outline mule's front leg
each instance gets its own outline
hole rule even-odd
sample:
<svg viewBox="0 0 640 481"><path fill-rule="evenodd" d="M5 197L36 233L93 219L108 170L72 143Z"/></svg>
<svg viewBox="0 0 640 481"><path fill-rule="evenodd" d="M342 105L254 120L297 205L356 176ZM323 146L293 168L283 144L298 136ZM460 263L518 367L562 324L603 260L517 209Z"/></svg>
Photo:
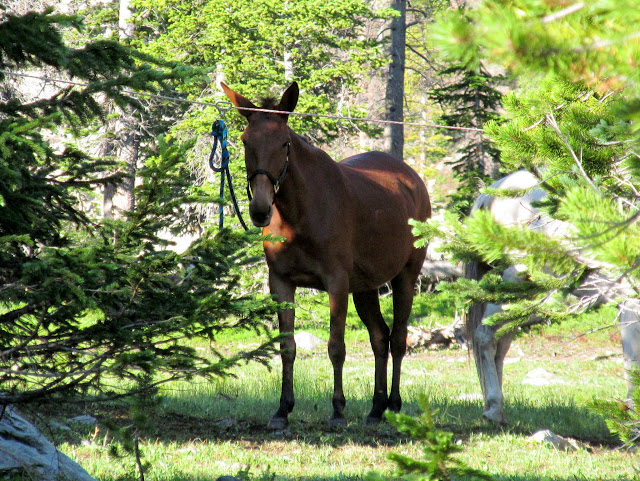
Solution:
<svg viewBox="0 0 640 481"><path fill-rule="evenodd" d="M295 404L293 379L294 375L294 363L296 356L296 345L294 337L294 330L295 312L293 308L282 310L278 315L279 325L279 333L285 335L280 344L281 349L282 369L282 388L279 408L270 421L268 427L272 429L285 429L288 425L288 415L293 409ZM271 292L278 302L284 302L293 303L295 292L295 286L279 278L271 274L269 279Z"/></svg>
<svg viewBox="0 0 640 481"><path fill-rule="evenodd" d="M330 420L331 427L346 425L346 420L344 416L344 408L346 403L343 388L343 367L346 355L346 351L344 339L346 317L348 305L348 282L343 282L339 287L329 290L330 312L330 334L328 346L329 357L333 365L334 379L334 391L332 400L333 408L333 414Z"/></svg>

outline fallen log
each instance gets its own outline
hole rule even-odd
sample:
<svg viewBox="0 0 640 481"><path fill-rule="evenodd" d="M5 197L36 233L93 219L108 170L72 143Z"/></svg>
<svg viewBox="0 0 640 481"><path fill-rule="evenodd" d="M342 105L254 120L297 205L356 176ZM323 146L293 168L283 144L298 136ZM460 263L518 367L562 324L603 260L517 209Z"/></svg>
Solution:
<svg viewBox="0 0 640 481"><path fill-rule="evenodd" d="M462 320L457 316L452 324L445 326L440 326L433 328L426 328L418 326L408 326L407 346L408 350L446 348L451 347L454 345L466 346L467 343Z"/></svg>

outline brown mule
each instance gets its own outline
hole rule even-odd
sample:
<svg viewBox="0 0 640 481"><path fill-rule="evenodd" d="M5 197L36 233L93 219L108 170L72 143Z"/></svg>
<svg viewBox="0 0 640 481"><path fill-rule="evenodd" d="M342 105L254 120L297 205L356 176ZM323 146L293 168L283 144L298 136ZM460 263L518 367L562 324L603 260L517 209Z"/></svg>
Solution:
<svg viewBox="0 0 640 481"><path fill-rule="evenodd" d="M424 183L415 171L398 159L381 152L366 152L336 163L323 151L311 145L287 126L288 113L294 110L300 93L295 82L285 91L278 105L267 102L262 107L284 113L269 113L249 110L257 106L222 83L226 95L249 123L241 137L245 148L245 161L252 198L249 209L252 222L263 229L264 234L273 234L285 238L284 242L264 242L264 249L269 269L269 289L278 301L293 303L297 286L320 289L328 293L330 305L330 334L328 350L334 373L333 413L330 425L346 425L344 414L345 401L342 378L345 355L344 335L349 293L352 293L357 312L367 328L375 357L375 384L372 409L367 418L368 423L379 422L386 408L397 411L401 408L400 384L401 364L406 351L407 322L413 302L414 286L425 257L425 248L414 248L409 219L426 220L431 214L430 202ZM282 341L282 390L279 408L269 423L273 429L282 429L288 425L288 416L294 406L293 369L296 352L295 338L291 334ZM389 280L392 284L394 319L391 332L381 315L377 289ZM281 333L294 333L294 308L279 313L279 329ZM393 360L392 390L387 395L387 363L390 349Z"/></svg>

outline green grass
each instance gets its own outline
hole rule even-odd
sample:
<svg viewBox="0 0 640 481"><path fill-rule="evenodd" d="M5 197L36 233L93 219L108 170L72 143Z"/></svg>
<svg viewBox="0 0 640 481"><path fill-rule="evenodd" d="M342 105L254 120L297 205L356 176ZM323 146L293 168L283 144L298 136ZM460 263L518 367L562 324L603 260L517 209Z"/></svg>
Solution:
<svg viewBox="0 0 640 481"><path fill-rule="evenodd" d="M296 301L296 331L306 331L324 338L328 338L329 322L329 308L328 297L326 293L305 289L299 289ZM409 321L410 325L421 326L427 328L451 323L454 313L452 303L447 302L445 295L440 293L419 295L415 297L411 317ZM353 302L350 296L348 315L347 314L345 339L350 342L369 338L364 325L357 315ZM255 333L251 331L239 331L232 333L225 333L217 341L223 345L228 342L256 342ZM381 312L388 321L392 320L393 314L392 295L380 297ZM273 320L274 333L277 328L277 321Z"/></svg>
<svg viewBox="0 0 640 481"><path fill-rule="evenodd" d="M351 308L348 322L345 373L346 414L349 424L344 430L330 430L328 424L332 383L331 366L323 347L311 352L300 351L295 365L296 407L290 418L290 430L277 433L265 429L277 406L280 393L280 360L274 357L269 368L251 363L233 372L234 376L207 383L191 381L170 384L163 387L160 413L154 417L154 429L146 435L142 450L151 467L145 478L150 481L214 480L221 475L236 475L253 480L361 480L370 470L389 475L394 467L385 457L391 451L419 457L422 447L387 424L368 428L362 421L370 409L374 366L366 332ZM426 392L439 428L452 432L465 448L461 458L473 467L484 469L500 480L630 480L637 476L640 465L637 455L613 449L616 445L603 420L589 411L588 404L594 398L621 398L624 394L620 348L615 335L606 331L579 337L580 333L609 323L613 310L604 310L561 326L547 326L519 335L514 342L505 369L506 414L510 423L505 429L481 421L482 405L475 397L480 391L471 356L463 349L430 350L410 353L403 364L403 412L419 415L417 398ZM59 437L61 450L81 463L94 476L104 481L120 481L136 474L131 458L113 458L109 453L110 435L104 428L94 437L93 429L72 438ZM297 327L328 338L326 298L319 294L303 297L298 311L301 321ZM421 324L450 323L453 313L438 295L418 297L414 311ZM588 443L590 449L567 454L530 440L530 434L543 428ZM552 373L559 382L548 387L523 384L528 372L539 367ZM247 333L217 339L221 346L233 351L234 347L256 345L262 341ZM126 414L117 408L100 412L126 425ZM391 298L384 298L383 311L390 312Z"/></svg>

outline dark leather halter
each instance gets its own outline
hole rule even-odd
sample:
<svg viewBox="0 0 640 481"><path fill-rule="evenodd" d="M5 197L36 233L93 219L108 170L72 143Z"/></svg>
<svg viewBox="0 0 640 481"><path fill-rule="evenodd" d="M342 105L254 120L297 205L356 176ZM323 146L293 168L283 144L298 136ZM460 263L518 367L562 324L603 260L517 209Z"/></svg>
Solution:
<svg viewBox="0 0 640 481"><path fill-rule="evenodd" d="M272 184L273 185L275 194L277 194L286 176L288 171L289 159L290 147L290 143L287 143L287 155L284 166L278 178L276 179L271 172L264 169L257 169L252 172L248 177L247 191L248 197L251 202L252 198L252 194L250 185L252 180L258 175L266 175Z"/></svg>

